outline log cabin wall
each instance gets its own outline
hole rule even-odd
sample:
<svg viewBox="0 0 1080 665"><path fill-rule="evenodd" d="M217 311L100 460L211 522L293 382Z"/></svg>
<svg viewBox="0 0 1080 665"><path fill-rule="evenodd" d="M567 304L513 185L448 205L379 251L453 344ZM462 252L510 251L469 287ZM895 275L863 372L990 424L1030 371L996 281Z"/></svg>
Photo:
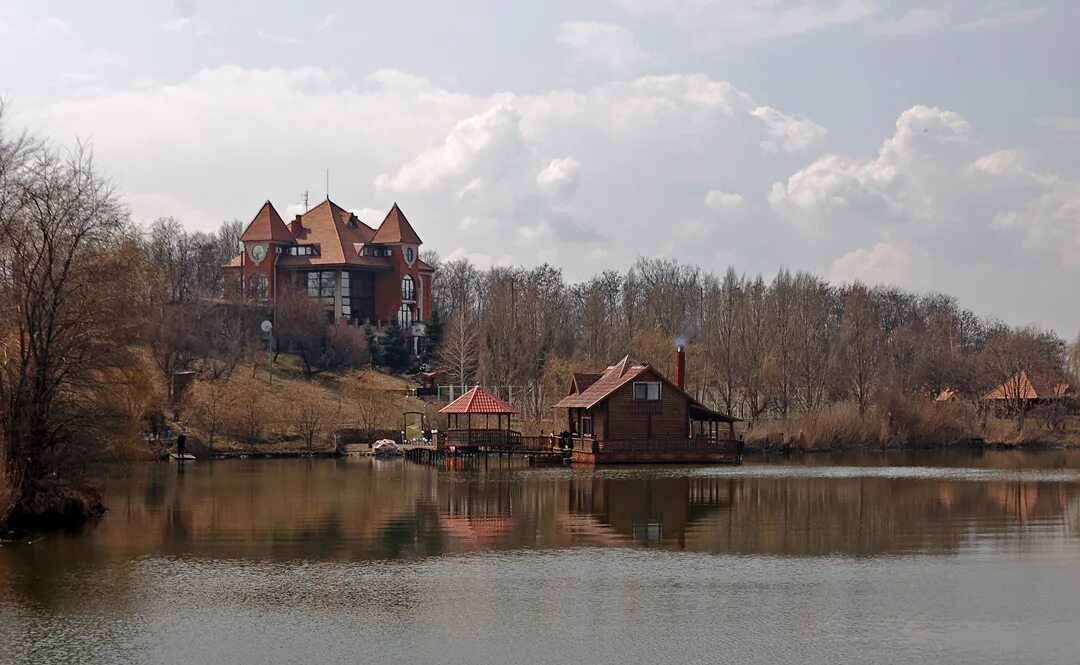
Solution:
<svg viewBox="0 0 1080 665"><path fill-rule="evenodd" d="M643 439L670 440L688 437L688 405L686 396L673 389L650 369L618 389L605 401L608 411L608 424L606 440L630 440ZM661 399L657 402L634 401L634 383L642 381L661 381Z"/></svg>

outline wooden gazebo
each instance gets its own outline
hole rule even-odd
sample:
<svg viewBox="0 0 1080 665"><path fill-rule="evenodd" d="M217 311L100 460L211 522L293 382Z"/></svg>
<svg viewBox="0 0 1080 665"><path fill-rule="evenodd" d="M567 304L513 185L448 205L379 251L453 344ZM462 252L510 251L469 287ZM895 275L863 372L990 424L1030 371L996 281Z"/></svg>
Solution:
<svg viewBox="0 0 1080 665"><path fill-rule="evenodd" d="M521 434L511 429L511 417L520 414L519 410L479 386L476 386L440 410L439 413L449 415L449 428L440 440L439 445L460 448L481 448L497 449L512 448L520 445ZM495 422L492 428L492 415ZM483 427L479 427L482 418Z"/></svg>

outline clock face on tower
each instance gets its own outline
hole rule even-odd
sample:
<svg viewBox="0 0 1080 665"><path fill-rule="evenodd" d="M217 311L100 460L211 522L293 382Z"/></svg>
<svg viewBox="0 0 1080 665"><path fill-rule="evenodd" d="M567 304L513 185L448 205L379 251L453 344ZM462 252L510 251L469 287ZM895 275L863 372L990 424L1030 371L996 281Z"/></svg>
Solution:
<svg viewBox="0 0 1080 665"><path fill-rule="evenodd" d="M249 254L252 260L256 263L261 263L266 256L267 252L266 244L258 243L250 246L249 250Z"/></svg>

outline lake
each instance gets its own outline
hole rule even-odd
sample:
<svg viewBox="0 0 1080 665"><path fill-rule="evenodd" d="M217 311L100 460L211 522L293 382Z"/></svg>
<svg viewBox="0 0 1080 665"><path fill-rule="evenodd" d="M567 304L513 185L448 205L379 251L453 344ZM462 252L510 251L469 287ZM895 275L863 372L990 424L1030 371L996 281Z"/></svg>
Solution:
<svg viewBox="0 0 1080 665"><path fill-rule="evenodd" d="M106 489L107 516L77 534L52 534L32 542L0 546L0 661L23 663L541 663L718 662L745 663L1077 663L1080 655L1080 452L1047 451L859 454L748 459L742 467L531 469L496 464L456 470L374 459L250 460L136 465L114 475Z"/></svg>

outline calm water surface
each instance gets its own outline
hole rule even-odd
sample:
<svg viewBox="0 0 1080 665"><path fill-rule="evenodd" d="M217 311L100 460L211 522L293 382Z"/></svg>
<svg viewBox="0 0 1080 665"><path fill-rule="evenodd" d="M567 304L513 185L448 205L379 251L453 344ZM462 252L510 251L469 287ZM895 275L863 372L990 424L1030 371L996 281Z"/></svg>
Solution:
<svg viewBox="0 0 1080 665"><path fill-rule="evenodd" d="M275 663L279 662L502 663L730 662L735 663L1080 663L1080 454L1049 452L843 456L753 460L741 467L570 469L483 468L451 470L365 459L198 462L136 466L109 484L107 517L84 532L0 546L0 661L24 663Z"/></svg>

